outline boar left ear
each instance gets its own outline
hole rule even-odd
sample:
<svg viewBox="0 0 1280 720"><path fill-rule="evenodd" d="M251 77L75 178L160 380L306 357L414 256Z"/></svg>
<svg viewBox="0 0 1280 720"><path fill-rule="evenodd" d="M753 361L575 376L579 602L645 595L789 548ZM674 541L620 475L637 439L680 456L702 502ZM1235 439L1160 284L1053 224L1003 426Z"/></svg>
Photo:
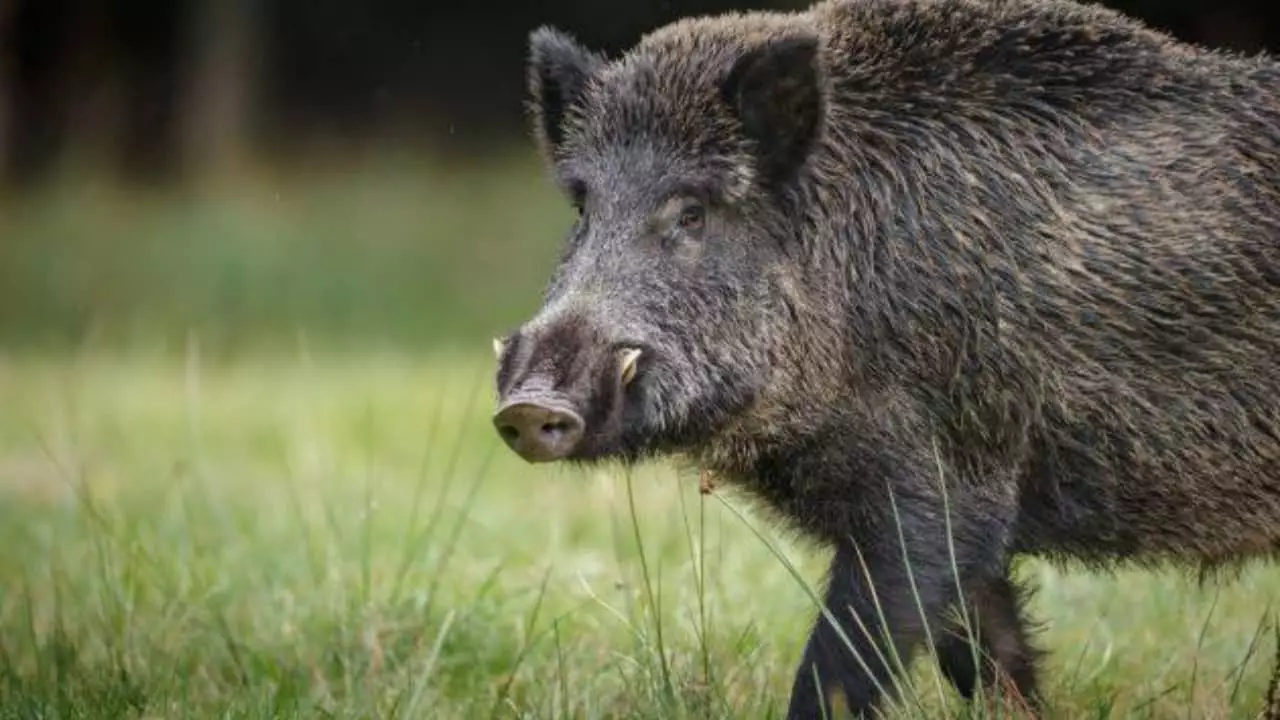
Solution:
<svg viewBox="0 0 1280 720"><path fill-rule="evenodd" d="M564 125L570 107L580 99L589 77L604 61L603 56L588 50L568 34L549 26L541 26L529 35L529 59L527 80L535 135L544 148L552 152L557 151L564 139Z"/></svg>
<svg viewBox="0 0 1280 720"><path fill-rule="evenodd" d="M765 180L772 183L784 182L802 165L819 133L823 104L819 60L819 45L817 37L805 35L772 40L747 52L735 62L721 86L722 94L734 111L749 139L755 143Z"/></svg>

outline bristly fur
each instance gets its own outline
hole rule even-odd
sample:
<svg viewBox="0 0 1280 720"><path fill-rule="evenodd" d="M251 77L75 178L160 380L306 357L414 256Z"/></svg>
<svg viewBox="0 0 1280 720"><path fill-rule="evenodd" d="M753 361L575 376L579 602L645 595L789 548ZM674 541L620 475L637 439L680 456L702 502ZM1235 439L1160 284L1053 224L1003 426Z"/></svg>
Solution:
<svg viewBox="0 0 1280 720"><path fill-rule="evenodd" d="M829 0L797 13L743 13L686 19L654 31L616 59L601 57L548 28L532 34L530 78L535 133L554 177L580 210L538 316L510 337L499 361L498 392L543 386L580 410L588 429L571 462L683 454L762 499L793 527L835 550L825 601L837 615L852 610L874 635L881 624L858 566L867 561L894 645L905 658L926 636L902 563L898 521L930 628L958 603L941 508L945 490L960 580L984 628L983 647L1027 696L1035 696L1035 661L1008 559L1024 553L1097 566L1176 564L1208 574L1280 553L1280 64L1263 55L1249 57L1188 46L1109 9L1062 0ZM829 706L829 682L859 714L881 702L873 682L825 621L815 624L794 684L789 717L814 717ZM642 348L639 375L627 388L615 381L617 347ZM856 623L846 623L856 648L882 682L890 673ZM962 685L977 674L949 647L948 673ZM695 200L706 214L688 226L674 221Z"/></svg>

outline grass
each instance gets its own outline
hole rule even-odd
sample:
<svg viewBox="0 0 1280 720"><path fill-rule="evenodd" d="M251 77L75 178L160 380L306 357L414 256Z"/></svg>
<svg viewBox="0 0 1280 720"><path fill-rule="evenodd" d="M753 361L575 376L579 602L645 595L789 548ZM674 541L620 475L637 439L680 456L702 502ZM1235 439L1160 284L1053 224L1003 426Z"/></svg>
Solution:
<svg viewBox="0 0 1280 720"><path fill-rule="evenodd" d="M29 195L0 198L0 343L10 347L62 348L72 346L181 350L188 331L198 331L207 354L272 344L292 347L299 327L313 345L435 347L445 342L465 343L506 330L536 303L572 218L572 210L544 176L540 162L527 151L480 162L446 164L426 154L373 152L361 161L319 158L311 171L255 167L215 184L157 190L128 188L87 169Z"/></svg>
<svg viewBox="0 0 1280 720"><path fill-rule="evenodd" d="M743 497L721 487L713 497L698 494L697 480L658 464L627 473L526 466L501 447L488 423L490 361L486 355L289 354L210 362L193 352L182 362L144 355L11 355L0 365L0 718L216 718L763 717L780 716L813 607L805 585L819 579L824 555L777 532ZM1050 652L1044 675L1054 717L1248 718L1258 711L1273 654L1274 637L1265 625L1269 603L1280 597L1280 571L1253 567L1232 585L1202 588L1175 573L1127 572L1103 577L1029 562L1019 569L1040 588L1032 609L1047 624L1038 642ZM902 716L964 711L952 692L938 684L930 662L916 663Z"/></svg>
<svg viewBox="0 0 1280 720"><path fill-rule="evenodd" d="M509 328L534 306L570 214L528 155L499 164L444 168L408 155L319 168L303 181L257 169L227 185L184 192L139 192L76 178L35 196L0 198L0 344L0 490L0 718L400 718L779 717L811 618L826 554L778 531L747 499L723 487L710 497L665 464L587 472L526 465L501 446L490 424L488 336ZM1249 718L1259 708L1276 641L1267 624L1270 604L1280 598L1280 570L1255 566L1230 586L1202 588L1174 572L1094 575L1027 562L1019 570L1039 588L1032 611L1047 624L1038 642L1051 652L1043 676L1055 717ZM898 716L964 715L963 707L924 657L913 666Z"/></svg>

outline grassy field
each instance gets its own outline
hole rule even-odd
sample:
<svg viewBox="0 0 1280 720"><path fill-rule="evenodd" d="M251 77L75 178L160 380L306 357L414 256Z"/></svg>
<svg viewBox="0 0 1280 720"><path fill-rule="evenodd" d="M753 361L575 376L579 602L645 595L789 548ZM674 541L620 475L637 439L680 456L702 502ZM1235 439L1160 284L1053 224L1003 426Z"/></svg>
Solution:
<svg viewBox="0 0 1280 720"><path fill-rule="evenodd" d="M489 337L531 313L570 214L527 154L513 161L444 169L407 155L318 169L303 179L256 173L219 188L146 194L75 178L36 196L0 199L0 559L0 718L407 718L767 717L780 715L814 607L806 584L820 579L825 554L777 531L745 498L725 488L703 497L695 479L664 466L590 472L526 465L501 446L491 426ZM1040 588L1033 611L1046 625L1039 642L1050 652L1045 679L1055 717L1252 717L1260 703L1275 646L1268 613L1280 594L1280 571L1255 567L1229 586L1203 588L1173 573L1097 576L1029 563L1019 569ZM923 657L898 709L901 716L963 714L963 707Z"/></svg>
<svg viewBox="0 0 1280 720"><path fill-rule="evenodd" d="M780 714L813 605L784 559L809 583L820 578L822 554L774 531L743 497L724 489L702 497L695 479L658 465L627 474L526 466L501 447L489 425L491 360L484 355L309 354L302 351L223 362L105 354L6 356L0 371L0 718L201 718L768 717ZM1055 717L1252 717L1259 707L1274 649L1267 604L1280 597L1280 571L1253 568L1232 586L1200 588L1175 574L1125 573L1106 578L1029 563L1020 569L1040 587L1033 611L1047 623L1039 642L1050 651L1045 678ZM941 689L932 663L921 661L900 712L904 717L963 711L953 692Z"/></svg>
<svg viewBox="0 0 1280 720"><path fill-rule="evenodd" d="M86 346L181 350L187 334L195 330L209 354L265 345L292 347L300 329L314 346L381 346L434 348L443 343L477 343L517 322L538 298L573 212L544 177L538 160L526 152L482 162L450 165L406 151L403 156L376 154L359 162L316 159L314 169L255 168L211 186L146 190L125 187L90 172L79 173L26 197L0 197L0 346L54 348Z"/></svg>

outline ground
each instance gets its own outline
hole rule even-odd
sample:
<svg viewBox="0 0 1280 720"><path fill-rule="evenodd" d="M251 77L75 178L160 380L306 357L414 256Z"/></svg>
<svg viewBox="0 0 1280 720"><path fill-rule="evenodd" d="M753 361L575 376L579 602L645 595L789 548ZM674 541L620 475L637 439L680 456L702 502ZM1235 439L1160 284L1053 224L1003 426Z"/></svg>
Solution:
<svg viewBox="0 0 1280 720"><path fill-rule="evenodd" d="M710 497L698 493L698 478L664 466L590 472L524 464L504 449L489 424L491 358L437 353L310 355L305 351L214 362L200 358L195 343L185 359L106 354L0 355L0 718L531 717L777 717L785 707L791 676L813 609L805 584L819 580L824 553L780 532L743 497L722 486ZM1039 586L1033 613L1046 623L1038 642L1050 652L1044 675L1054 717L1253 717L1260 707L1274 651L1268 602L1280 596L1280 570L1253 566L1231 585L1202 587L1178 574L1129 571L1108 577L1027 561L1018 571ZM964 712L929 662L920 662L899 713L904 717Z"/></svg>

